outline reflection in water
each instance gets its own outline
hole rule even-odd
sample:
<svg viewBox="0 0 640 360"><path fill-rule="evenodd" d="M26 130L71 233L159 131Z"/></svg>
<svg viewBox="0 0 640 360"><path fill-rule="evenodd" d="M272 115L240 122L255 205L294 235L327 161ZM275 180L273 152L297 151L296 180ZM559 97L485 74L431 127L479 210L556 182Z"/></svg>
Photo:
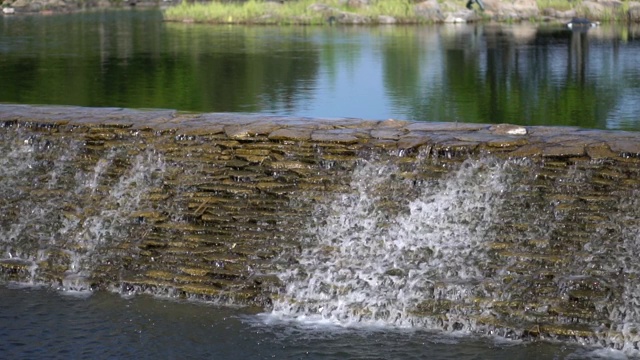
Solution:
<svg viewBox="0 0 640 360"><path fill-rule="evenodd" d="M0 25L0 101L7 102L165 108L194 111L257 112L318 117L396 118L428 121L505 122L529 125L575 125L597 128L640 129L637 114L640 110L640 68L636 65L640 54L640 27L636 25L604 26L584 32L574 32L560 25L487 25L364 27L243 27L164 23L158 11L125 10L50 16L1 17Z"/></svg>
<svg viewBox="0 0 640 360"><path fill-rule="evenodd" d="M449 121L468 121L473 118L480 122L507 122L528 125L575 125L599 128L619 127L624 122L630 128L638 129L637 116L629 114L620 119L617 126L612 126L611 119L615 109L621 102L621 94L638 88L639 73L633 67L631 59L639 54L638 44L630 42L621 47L619 40L614 37L603 39L597 37L599 29L593 29L589 34L573 32L564 28L510 26L480 27L468 26L449 31L442 30L438 39L445 59L438 64L429 65L441 68L442 78L435 81L424 81L425 86L439 89L439 91L425 91L426 95L414 93L410 117L419 119L426 114ZM640 102L632 100L625 105L640 110Z"/></svg>
<svg viewBox="0 0 640 360"><path fill-rule="evenodd" d="M585 84L586 71L588 67L587 67L589 47L587 33L586 29L571 30L571 43L569 48L568 65L568 69L567 71L568 75L576 74L576 80L581 84Z"/></svg>

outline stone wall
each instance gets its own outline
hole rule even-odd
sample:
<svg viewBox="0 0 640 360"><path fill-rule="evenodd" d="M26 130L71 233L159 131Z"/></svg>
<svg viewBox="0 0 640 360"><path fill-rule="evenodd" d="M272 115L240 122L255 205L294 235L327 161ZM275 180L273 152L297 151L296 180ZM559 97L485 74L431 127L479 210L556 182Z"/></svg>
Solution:
<svg viewBox="0 0 640 360"><path fill-rule="evenodd" d="M494 157L506 161L520 161L522 189L506 195L509 203L502 220L495 223L496 238L486 240L491 262L483 266L484 280L469 298L458 301L430 297L413 310L416 315L441 319L444 324L455 309L479 327L507 335L595 338L607 345L633 336L622 331L619 311L637 296L628 292L637 284L640 267L623 259L635 256L633 229L640 229L640 133L547 127L343 119L307 119L256 115L179 113L171 110L142 110L0 105L0 122L4 156L0 242L6 255L0 262L3 279L73 286L73 274L82 274L93 289L113 289L126 293L150 292L267 308L282 284L273 273L294 264L301 245L297 235L312 214L313 205L334 194L350 193L351 171L365 159L390 162L397 167L397 181L417 187L440 179L468 158ZM99 218L101 222L100 233L92 230ZM16 148L29 144L24 152Z"/></svg>

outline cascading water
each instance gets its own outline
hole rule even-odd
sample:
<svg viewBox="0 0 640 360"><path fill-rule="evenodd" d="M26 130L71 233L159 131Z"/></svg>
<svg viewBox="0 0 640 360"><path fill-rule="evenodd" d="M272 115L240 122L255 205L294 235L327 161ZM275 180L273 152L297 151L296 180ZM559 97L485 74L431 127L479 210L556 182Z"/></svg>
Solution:
<svg viewBox="0 0 640 360"><path fill-rule="evenodd" d="M401 161L363 161L353 173L349 191L330 197L319 203L300 238L301 246L293 265L277 274L284 284L275 298L272 313L276 318L337 324L341 326L378 325L429 329L474 331L515 338L570 338L585 343L620 349L636 356L640 342L640 316L637 311L640 295L638 257L640 253L640 198L637 188L609 188L608 177L621 175L600 168L599 162L561 168L554 162L539 164L523 160L509 160L482 157L467 160L451 167L442 176L416 180L440 167L438 158L425 159L407 172Z"/></svg>
<svg viewBox="0 0 640 360"><path fill-rule="evenodd" d="M351 143L357 138L340 133L336 140L290 142L259 135L247 138L234 126L188 130L201 135L183 135L163 130L164 116L158 130L120 123L77 125L8 121L0 135L0 269L3 280L51 284L64 290L109 289L126 294L148 293L213 301L223 304L262 306L281 318L329 322L342 325L367 324L425 329L467 330L516 338L566 339L634 352L640 347L640 266L640 169L635 155L612 156L609 148L587 149L587 156L572 148L559 147L527 160L513 155L514 137L503 143L481 128L476 135L489 141L471 152L426 145L418 152L397 153L385 150L390 141ZM397 136L386 130L380 136Z"/></svg>
<svg viewBox="0 0 640 360"><path fill-rule="evenodd" d="M353 192L335 197L318 207L311 225L306 232L297 266L279 275L286 287L274 305L273 313L278 316L327 321L343 325L358 323L377 323L401 326L425 325L461 329L471 329L475 326L452 311L448 312L446 320L431 324L427 318L414 316L424 301L435 300L448 303L471 302L483 277L482 264L487 262L486 243L492 239L492 224L499 219L504 193L513 188L509 168L513 164L487 159L465 161L459 169L441 181L418 182L397 179L398 170L392 165L367 161L355 171L351 185Z"/></svg>
<svg viewBox="0 0 640 360"><path fill-rule="evenodd" d="M3 181L0 189L3 217L0 228L0 243L4 257L3 261L28 266L30 272L27 281L40 283L42 272L64 271L62 276L58 275L58 286L65 290L87 291L91 288L90 275L97 265L111 261L120 244L129 240L141 227L132 227L132 213L144 207L145 194L162 180L164 165L162 157L150 151L143 152L128 160L125 150L112 150L98 156L83 153L81 143L71 139L59 139L55 142L41 139L36 135L23 136L20 132L4 134L2 145L4 155L0 161L0 175Z"/></svg>
<svg viewBox="0 0 640 360"><path fill-rule="evenodd" d="M631 195L618 202L619 211L607 221L606 226L602 226L600 231L603 237L608 238L612 242L592 241L584 246L592 256L594 262L602 269L616 276L607 279L604 286L614 288L619 286L620 302L604 297L597 310L608 314L608 319L613 325L608 327L601 325L603 329L599 344L617 348L636 357L640 356L640 220L640 194L636 191Z"/></svg>

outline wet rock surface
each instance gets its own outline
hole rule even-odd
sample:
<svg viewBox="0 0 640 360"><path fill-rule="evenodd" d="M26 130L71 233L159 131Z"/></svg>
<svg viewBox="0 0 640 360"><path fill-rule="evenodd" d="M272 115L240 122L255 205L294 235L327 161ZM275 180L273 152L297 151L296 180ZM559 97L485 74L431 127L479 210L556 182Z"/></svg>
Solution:
<svg viewBox="0 0 640 360"><path fill-rule="evenodd" d="M428 144L433 152L444 152L455 143L460 150L477 150L490 154L497 151L502 155L529 153L533 156L586 156L595 159L606 157L626 159L636 159L640 153L640 137L639 133L620 131L602 131L565 127L529 127L506 124L493 125L449 123L410 122L390 119L385 121L350 119L301 119L282 117L251 115L214 114L188 114L170 110L138 110L110 108L53 107L17 105L0 105L0 120L8 126L13 124L59 128L64 127L74 128L89 131L88 140L102 144L125 134L134 134L141 131L155 135L172 134L178 137L219 140L219 146L233 148L244 142L274 144L281 145L296 141L307 142L312 145L327 144L331 146L355 146L359 149L367 148L378 139L396 142L385 146L402 150L419 150L421 146ZM269 144L266 148L252 154L266 156L271 152ZM116 135L104 129L121 129ZM243 149L244 154L251 154L249 150ZM540 149L535 154L531 149Z"/></svg>
<svg viewBox="0 0 640 360"><path fill-rule="evenodd" d="M254 115L180 113L172 110L133 110L129 109L33 106L1 104L0 123L6 163L28 143L27 157L29 165L16 174L3 174L2 235L3 252L13 257L0 260L0 272L5 280L52 283L65 286L71 273L80 271L92 288L135 293L148 292L268 308L273 297L283 285L274 274L294 263L301 245L298 234L311 215L313 206L332 194L349 193L351 173L361 160L389 161L398 167L397 181L416 187L436 183L468 158L495 157L504 161L527 161L521 168L521 190L506 194L508 207L487 246L491 261L483 266L484 279L471 298L458 300L426 299L412 313L444 322L455 312L488 331L534 338L611 339L622 333L615 315L630 295L622 280L637 277L635 264L620 270L609 260L625 256L628 246L625 232L640 228L638 196L640 189L640 133L572 128L342 119L307 119ZM90 219L106 218L116 226L98 235L89 231ZM40 225L26 221L25 206L44 211ZM393 198L385 206L395 210L403 201ZM388 276L404 277L402 269L388 269ZM82 236L69 237L68 229L75 226ZM90 236L99 237L99 242L86 242Z"/></svg>

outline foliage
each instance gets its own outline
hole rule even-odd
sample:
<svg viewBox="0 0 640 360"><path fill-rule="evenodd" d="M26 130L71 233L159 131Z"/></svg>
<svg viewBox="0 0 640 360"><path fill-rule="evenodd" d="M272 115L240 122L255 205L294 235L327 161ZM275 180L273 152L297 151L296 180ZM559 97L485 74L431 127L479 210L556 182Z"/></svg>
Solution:
<svg viewBox="0 0 640 360"><path fill-rule="evenodd" d="M416 15L414 8L417 0L371 0L368 5L350 6L349 1L339 0L292 0L281 2L262 0L197 2L193 0L183 0L182 5L170 7L163 12L166 21L175 21L226 24L303 24L314 25L327 24L330 17L337 17L339 22L342 16L359 18L355 23L377 23L381 15L391 16L399 23L423 23L429 20ZM588 9L583 7L583 0L536 0L539 9L554 9L558 11L576 10L583 16L590 16ZM629 0L623 0L621 8L605 12L600 19L606 21L624 19L629 7ZM480 17L487 21L491 19L490 15L481 12ZM517 20L507 16L506 22L513 22ZM538 21L542 18L532 17L530 21ZM438 0L439 3L447 3L447 0Z"/></svg>
<svg viewBox="0 0 640 360"><path fill-rule="evenodd" d="M371 6L363 9L363 13L367 15L375 16L382 15L386 15L399 18L405 18L414 16L413 7L413 2L409 0L394 0L390 1L384 0L379 0L374 2Z"/></svg>
<svg viewBox="0 0 640 360"><path fill-rule="evenodd" d="M199 3L190 3L186 0L179 6L168 8L165 12L165 19L171 21L185 21L217 23L264 24L322 24L327 22L327 18L340 12L352 13L372 19L382 15L394 16L399 22L417 21L413 9L413 2L409 0L377 0L368 6L356 7L349 7L347 3L336 0L306 0L288 1L282 4L268 1L252 0L240 2L223 3L219 2ZM326 6L327 11L320 11L309 9L312 4L320 4Z"/></svg>
<svg viewBox="0 0 640 360"><path fill-rule="evenodd" d="M566 11L572 9L581 4L581 0L570 1L566 0L537 0L537 4L539 9L551 8L557 10L562 11Z"/></svg>
<svg viewBox="0 0 640 360"><path fill-rule="evenodd" d="M230 3L211 2L207 3L190 3L185 1L179 6L169 8L165 12L165 19L170 21L173 20L187 20L197 22L224 23L238 23L249 24L253 23L268 24L293 23L318 24L323 22L322 14L309 11L308 6L312 4L312 0L305 0L289 2L283 5L272 2L254 0L250 0L245 2L239 3L234 2Z"/></svg>

